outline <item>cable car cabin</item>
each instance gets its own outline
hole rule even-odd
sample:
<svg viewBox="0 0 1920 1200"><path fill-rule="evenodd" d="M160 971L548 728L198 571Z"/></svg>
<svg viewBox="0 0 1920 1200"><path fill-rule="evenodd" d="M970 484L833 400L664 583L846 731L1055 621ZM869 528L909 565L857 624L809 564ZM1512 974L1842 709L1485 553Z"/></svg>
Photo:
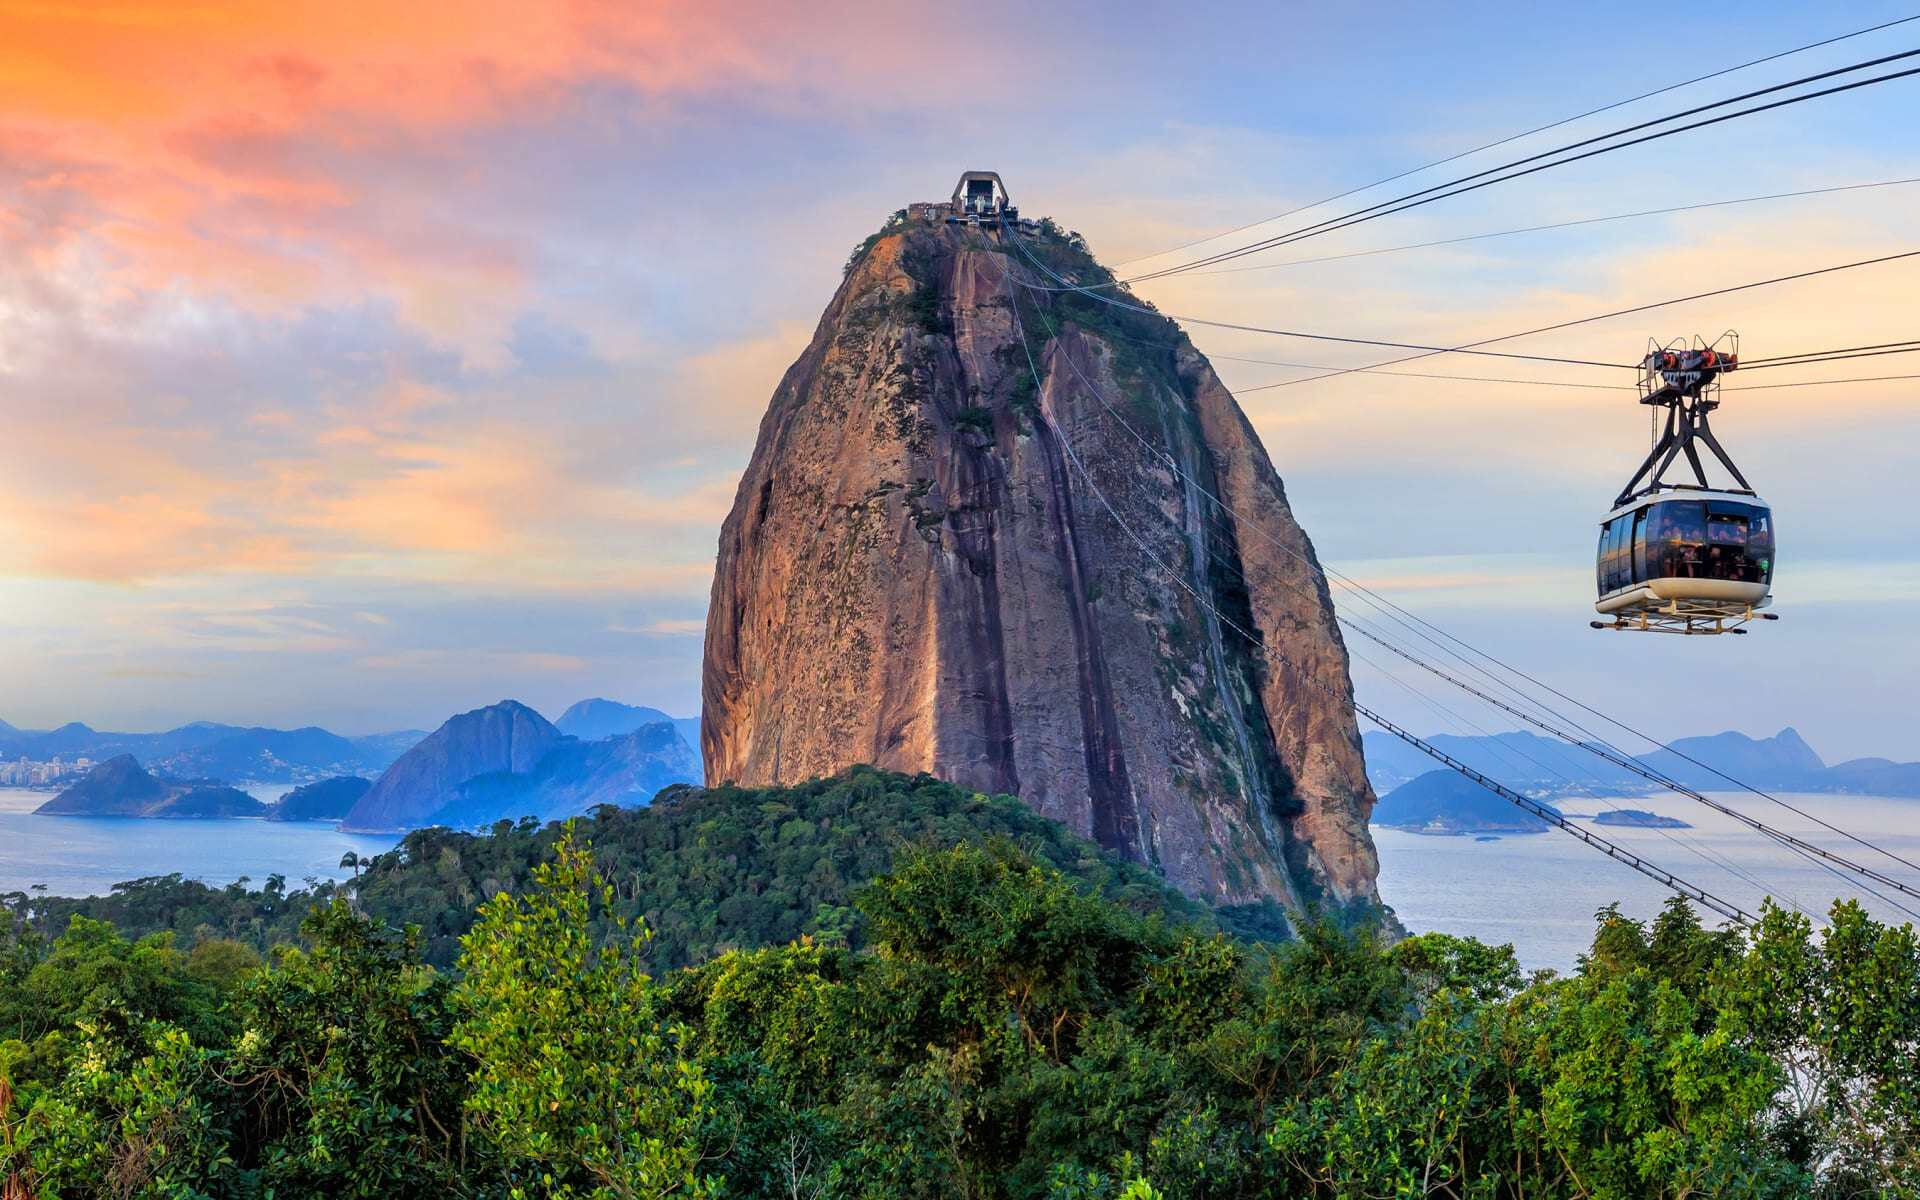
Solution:
<svg viewBox="0 0 1920 1200"><path fill-rule="evenodd" d="M1597 611L1611 620L1590 622L1595 628L1700 634L1741 633L1748 620L1775 618L1757 611L1769 605L1776 547L1771 510L1754 492L1710 427L1709 414L1719 406L1719 378L1738 367L1738 335L1729 331L1709 346L1696 337L1691 344L1652 345L1642 363L1641 404L1665 411L1664 432L1657 417L1652 447L1602 522L1597 559ZM1703 458L1716 459L1733 481L1729 487L1710 483ZM1690 471L1693 483L1666 482L1664 472L1683 463Z"/></svg>
<svg viewBox="0 0 1920 1200"><path fill-rule="evenodd" d="M1771 510L1755 495L1729 492L1686 491L1639 499L1609 514L1601 526L1597 561L1598 611L1630 627L1677 632L1721 632L1728 622L1744 623L1769 604L1775 549Z"/></svg>

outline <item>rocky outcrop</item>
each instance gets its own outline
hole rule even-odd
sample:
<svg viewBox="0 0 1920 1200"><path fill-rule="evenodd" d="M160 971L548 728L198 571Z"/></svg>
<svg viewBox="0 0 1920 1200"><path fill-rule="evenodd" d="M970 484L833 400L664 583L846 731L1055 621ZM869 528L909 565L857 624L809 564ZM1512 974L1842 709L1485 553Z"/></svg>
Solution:
<svg viewBox="0 0 1920 1200"><path fill-rule="evenodd" d="M701 776L697 757L669 720L656 721L620 736L587 741L565 735L531 708L510 700L454 717L394 764L350 810L341 825L345 830L395 832L433 825L467 828L528 816L544 821L582 815L601 803L628 806L648 803L659 789L675 783L699 783Z"/></svg>
<svg viewBox="0 0 1920 1200"><path fill-rule="evenodd" d="M1425 773L1381 797L1371 817L1374 824L1407 832L1434 835L1501 835L1543 833L1551 828L1548 822L1520 808L1466 776L1445 768Z"/></svg>
<svg viewBox="0 0 1920 1200"><path fill-rule="evenodd" d="M511 699L453 717L391 765L348 813L341 828L356 831L398 832L431 824L439 810L454 798L460 785L479 776L499 772L525 775L565 736L536 711Z"/></svg>
<svg viewBox="0 0 1920 1200"><path fill-rule="evenodd" d="M132 755L120 755L94 766L87 775L35 810L37 814L103 817L189 818L250 817L264 815L267 807L248 793L210 780L176 780L147 772Z"/></svg>
<svg viewBox="0 0 1920 1200"><path fill-rule="evenodd" d="M317 781L294 789L282 795L266 814L269 820L294 821L337 821L343 819L371 787L371 781L357 776L340 776Z"/></svg>
<svg viewBox="0 0 1920 1200"><path fill-rule="evenodd" d="M790 784L864 762L1020 796L1040 812L1126 856L1155 865L1188 894L1226 904L1276 898L1296 912L1312 903L1373 904L1377 861L1365 826L1371 804L1351 702L1346 656L1321 572L1263 447L1212 369L1173 323L1066 293L1024 293L1013 277L1039 278L1001 233L898 219L860 251L808 347L778 386L721 536L707 630L701 739L708 783ZM1085 283L1110 281L1076 241L1048 231L1028 246L1054 269Z"/></svg>

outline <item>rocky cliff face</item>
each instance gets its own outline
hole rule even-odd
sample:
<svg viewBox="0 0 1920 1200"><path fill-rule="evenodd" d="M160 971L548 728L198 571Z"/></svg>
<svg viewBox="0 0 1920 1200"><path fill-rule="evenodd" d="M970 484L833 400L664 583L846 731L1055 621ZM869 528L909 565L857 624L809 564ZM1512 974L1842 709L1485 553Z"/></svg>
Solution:
<svg viewBox="0 0 1920 1200"><path fill-rule="evenodd" d="M777 388L721 538L707 631L701 740L708 783L783 784L865 762L1022 797L1036 809L1118 852L1155 865L1188 894L1227 904L1274 898L1289 906L1374 902L1377 861L1365 827L1371 802L1348 690L1347 660L1321 573L1261 443L1210 367L1172 323L1065 293L1023 292L1010 277L1041 278L999 232L897 220L861 250L808 347ZM1080 283L1110 280L1073 240L1048 230L1026 248ZM1301 674L1280 667L1232 625L1295 662ZM1076 457L1121 518L1109 514L1074 464Z"/></svg>

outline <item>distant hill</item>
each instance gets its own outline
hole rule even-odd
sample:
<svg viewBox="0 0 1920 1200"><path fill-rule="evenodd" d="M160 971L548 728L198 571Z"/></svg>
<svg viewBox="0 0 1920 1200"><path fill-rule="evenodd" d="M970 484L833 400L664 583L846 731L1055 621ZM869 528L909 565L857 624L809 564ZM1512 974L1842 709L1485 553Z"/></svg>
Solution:
<svg viewBox="0 0 1920 1200"><path fill-rule="evenodd" d="M1370 819L1373 825L1425 834L1459 835L1476 834L1519 834L1545 832L1552 826L1453 770L1441 769L1423 774L1380 798Z"/></svg>
<svg viewBox="0 0 1920 1200"><path fill-rule="evenodd" d="M286 730L198 721L156 734L100 731L77 721L52 730L0 729L0 753L43 761L58 757L70 759L83 756L103 761L127 753L160 772L182 778L207 777L229 780L299 783L342 774L379 774L424 735L413 730L348 739L316 727Z"/></svg>
<svg viewBox="0 0 1920 1200"><path fill-rule="evenodd" d="M1623 827L1672 829L1688 829L1693 827L1689 822L1640 809L1616 809L1599 812L1593 819L1594 824Z"/></svg>
<svg viewBox="0 0 1920 1200"><path fill-rule="evenodd" d="M578 701L566 710L555 724L563 733L589 741L629 733L646 725L668 721L697 754L699 745L699 718L672 717L657 708L634 706L599 698Z"/></svg>
<svg viewBox="0 0 1920 1200"><path fill-rule="evenodd" d="M457 799L460 786L483 775L501 773L525 775L566 736L537 712L515 700L504 700L496 704L454 716L393 763L349 812L342 827L356 831L398 832L434 823L438 812Z"/></svg>
<svg viewBox="0 0 1920 1200"><path fill-rule="evenodd" d="M1529 731L1512 731L1486 736L1435 735L1426 739L1439 749L1486 775L1529 795L1591 794L1598 795L1641 795L1652 789L1641 777L1565 742ZM1385 795L1435 768L1435 760L1391 734L1375 730L1362 735L1368 776L1378 795Z"/></svg>
<svg viewBox="0 0 1920 1200"><path fill-rule="evenodd" d="M590 741L627 734L646 725L672 722L673 718L658 709L629 705L601 698L592 698L577 702L568 708L554 724L561 732L584 741Z"/></svg>
<svg viewBox="0 0 1920 1200"><path fill-rule="evenodd" d="M581 814L600 804L633 805L648 803L657 791L672 784L701 781L699 758L666 717L623 734L589 741L566 735L531 708L510 700L454 717L395 762L348 813L343 829L394 832L434 825L469 829L499 820L532 816L544 821ZM622 715L602 712L606 720Z"/></svg>
<svg viewBox="0 0 1920 1200"><path fill-rule="evenodd" d="M370 780L356 776L341 776L306 784L282 795L269 809L266 815L270 820L293 821L337 821L343 818L372 785Z"/></svg>
<svg viewBox="0 0 1920 1200"><path fill-rule="evenodd" d="M130 755L119 755L92 768L86 776L35 810L37 814L52 815L164 818L209 818L265 815L266 806L247 793L207 780L177 780L150 774Z"/></svg>
<svg viewBox="0 0 1920 1200"><path fill-rule="evenodd" d="M245 729L155 761L156 768L183 776L208 776L232 780L289 781L318 772L333 775L383 769L387 762L369 766L369 756L351 740L314 726L288 731L263 728Z"/></svg>
<svg viewBox="0 0 1920 1200"><path fill-rule="evenodd" d="M1790 726L1769 738L1755 738L1736 732L1680 739L1635 760L1697 791L1727 791L1738 786L1714 771L1765 790L1847 793L1920 798L1920 763L1901 763L1879 758L1862 758L1830 767ZM1564 742L1533 733L1516 731L1480 737L1437 735L1429 739L1438 748L1478 770L1529 795L1561 797L1645 796L1661 790L1653 783ZM1368 776L1378 794L1385 795L1433 767L1433 760L1384 731L1364 734Z"/></svg>
<svg viewBox="0 0 1920 1200"><path fill-rule="evenodd" d="M1770 738L1755 739L1733 730L1706 737L1681 738L1669 743L1669 747L1640 757L1640 761L1696 790L1723 790L1731 785L1709 767L1759 787L1795 789L1816 785L1827 769L1819 755L1789 726Z"/></svg>
<svg viewBox="0 0 1920 1200"><path fill-rule="evenodd" d="M1862 758L1846 761L1830 768L1807 790L1914 798L1920 798L1920 763L1911 762L1901 763L1882 758Z"/></svg>
<svg viewBox="0 0 1920 1200"><path fill-rule="evenodd" d="M648 804L663 787L700 782L702 764L669 721L658 721L623 735L589 742L570 738L555 745L530 772L485 774L460 785L453 797L425 823L472 829L500 820L531 816L543 822L583 815L602 804L629 807Z"/></svg>

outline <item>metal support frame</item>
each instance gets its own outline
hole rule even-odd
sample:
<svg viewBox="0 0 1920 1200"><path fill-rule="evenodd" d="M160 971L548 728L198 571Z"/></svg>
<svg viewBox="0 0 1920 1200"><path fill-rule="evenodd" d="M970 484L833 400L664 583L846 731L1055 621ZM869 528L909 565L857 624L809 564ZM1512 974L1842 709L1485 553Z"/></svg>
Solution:
<svg viewBox="0 0 1920 1200"><path fill-rule="evenodd" d="M1738 335L1729 330L1710 347L1696 336L1691 347L1653 345L1642 366L1641 404L1667 409L1663 432L1614 502L1614 508L1622 507L1639 498L1667 490L1697 489L1754 493L1749 483L1710 429L1708 414L1719 405L1720 376L1737 365ZM1718 488L1709 482L1698 448L1702 443L1738 485L1732 488ZM1683 453L1695 483L1668 483L1663 475ZM1700 356L1712 352L1712 365L1700 365ZM1669 365L1677 359L1683 362L1682 368ZM1718 347L1730 341L1730 348L1723 351Z"/></svg>
<svg viewBox="0 0 1920 1200"><path fill-rule="evenodd" d="M1591 628L1604 630L1658 632L1695 636L1747 632L1741 627L1754 620L1778 620L1777 615L1758 611L1753 606L1697 600L1674 600L1655 608L1644 608L1621 612L1608 621L1590 621Z"/></svg>

